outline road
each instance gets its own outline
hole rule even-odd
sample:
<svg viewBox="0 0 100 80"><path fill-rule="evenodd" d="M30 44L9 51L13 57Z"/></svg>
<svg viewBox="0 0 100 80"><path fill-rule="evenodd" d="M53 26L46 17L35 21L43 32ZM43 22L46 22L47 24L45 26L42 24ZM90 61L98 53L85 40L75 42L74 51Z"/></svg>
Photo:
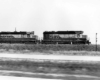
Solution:
<svg viewBox="0 0 100 80"><path fill-rule="evenodd" d="M0 76L0 80L60 80L58 79L50 79L38 78L33 78L25 77L21 77L9 76Z"/></svg>
<svg viewBox="0 0 100 80"><path fill-rule="evenodd" d="M94 62L100 61L100 56L82 56L78 55L80 56L76 55L78 56L66 55L50 55L46 54L48 55L44 54L46 55L38 54L27 54L29 53L25 54L16 54L18 53L14 54L12 54L8 53L10 54L6 53L0 53L0 58L7 58L14 59L12 58L17 59L28 59L32 60L30 59L39 60L54 60L58 61L61 60L59 61L63 60L61 61L65 60L64 61L68 60L71 61L69 60L74 61L93 61L91 62L95 61Z"/></svg>

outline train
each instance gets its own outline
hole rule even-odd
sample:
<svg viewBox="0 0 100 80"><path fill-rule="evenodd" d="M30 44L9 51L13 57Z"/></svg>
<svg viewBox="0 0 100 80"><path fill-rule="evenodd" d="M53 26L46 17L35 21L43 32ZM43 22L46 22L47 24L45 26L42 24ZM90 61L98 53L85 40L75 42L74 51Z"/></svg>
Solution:
<svg viewBox="0 0 100 80"><path fill-rule="evenodd" d="M13 32L0 32L0 43L25 43L40 44L90 44L91 42L89 40L87 35L83 35L83 31L44 31L43 34L43 39L41 40L40 41L37 35L34 35L34 31L28 32L24 31L20 31L20 32L15 31Z"/></svg>

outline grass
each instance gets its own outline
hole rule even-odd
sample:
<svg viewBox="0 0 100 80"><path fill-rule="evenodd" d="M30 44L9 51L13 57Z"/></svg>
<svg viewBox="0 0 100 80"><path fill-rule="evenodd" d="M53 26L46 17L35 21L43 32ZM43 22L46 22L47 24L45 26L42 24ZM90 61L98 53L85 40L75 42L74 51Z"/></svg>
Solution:
<svg viewBox="0 0 100 80"><path fill-rule="evenodd" d="M67 55L91 55L95 56L96 55L100 55L100 45L98 45L98 49L97 50L99 51L95 51L95 45L74 45L64 44L66 45L62 44L47 44L49 45L45 44L35 44L37 45L33 44L0 44L0 50L1 54L2 52L17 53L21 53L26 54L24 53L33 54L58 54L62 55L60 54Z"/></svg>
<svg viewBox="0 0 100 80"><path fill-rule="evenodd" d="M4 49L7 50L11 49L16 50L26 50L37 51L41 52L42 51L49 51L47 50L51 51L49 50L56 51L68 51L72 50L77 51L95 51L95 45L76 45L62 44L35 44L37 45L33 44L0 44L0 49ZM98 45L98 51L100 51L100 45Z"/></svg>
<svg viewBox="0 0 100 80"><path fill-rule="evenodd" d="M29 72L38 73L47 73L45 74L49 73L64 74L74 74L85 75L100 76L100 63L92 63L94 64L86 63L73 63L75 62L71 63L68 62L64 63L59 63L47 61L43 62L28 61L27 60L17 61L18 60L14 61L10 60L6 61L1 60L0 63L0 70L4 70L21 71Z"/></svg>
<svg viewBox="0 0 100 80"><path fill-rule="evenodd" d="M68 62L63 63L59 62L60 63L47 61L41 62L32 61L22 60L21 61L19 60L13 61L9 59L10 60L4 60L0 59L0 70L12 70L21 71L37 73L52 73L61 74L59 73L64 74L80 74L80 75L82 74L87 75L100 76L100 64L99 62L95 63L80 63L76 62L78 63L70 62L72 63ZM54 44L49 45L39 44L33 45L35 44L0 44L0 52L17 53L21 53L26 54L24 53L33 54L58 54L62 55L60 54L67 55L100 55L100 45L98 45L98 52L95 52L95 45L63 45L65 44L58 45L60 44L56 45L52 45ZM72 78L71 80L73 80Z"/></svg>

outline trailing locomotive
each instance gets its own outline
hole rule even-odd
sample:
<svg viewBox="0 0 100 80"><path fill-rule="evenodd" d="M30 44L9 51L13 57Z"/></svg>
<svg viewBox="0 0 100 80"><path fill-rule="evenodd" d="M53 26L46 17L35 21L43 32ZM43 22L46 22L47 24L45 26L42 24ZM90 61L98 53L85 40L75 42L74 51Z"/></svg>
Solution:
<svg viewBox="0 0 100 80"><path fill-rule="evenodd" d="M38 41L37 36L33 34L35 33L33 31L31 32L19 32L15 31L13 32L0 32L0 43L31 43L36 44Z"/></svg>
<svg viewBox="0 0 100 80"><path fill-rule="evenodd" d="M48 31L50 32L46 31L43 33L43 37L42 44L90 44L89 40L88 39L87 35L83 35L83 31L56 31L58 32L52 31Z"/></svg>

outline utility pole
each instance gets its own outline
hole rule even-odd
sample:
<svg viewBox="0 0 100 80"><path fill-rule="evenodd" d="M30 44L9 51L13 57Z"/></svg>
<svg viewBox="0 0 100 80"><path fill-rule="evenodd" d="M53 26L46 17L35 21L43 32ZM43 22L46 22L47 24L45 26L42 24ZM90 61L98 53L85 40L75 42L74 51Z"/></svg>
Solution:
<svg viewBox="0 0 100 80"><path fill-rule="evenodd" d="M97 50L97 32L96 34L96 52Z"/></svg>
<svg viewBox="0 0 100 80"><path fill-rule="evenodd" d="M15 28L15 32L18 32L16 30L16 26Z"/></svg>

